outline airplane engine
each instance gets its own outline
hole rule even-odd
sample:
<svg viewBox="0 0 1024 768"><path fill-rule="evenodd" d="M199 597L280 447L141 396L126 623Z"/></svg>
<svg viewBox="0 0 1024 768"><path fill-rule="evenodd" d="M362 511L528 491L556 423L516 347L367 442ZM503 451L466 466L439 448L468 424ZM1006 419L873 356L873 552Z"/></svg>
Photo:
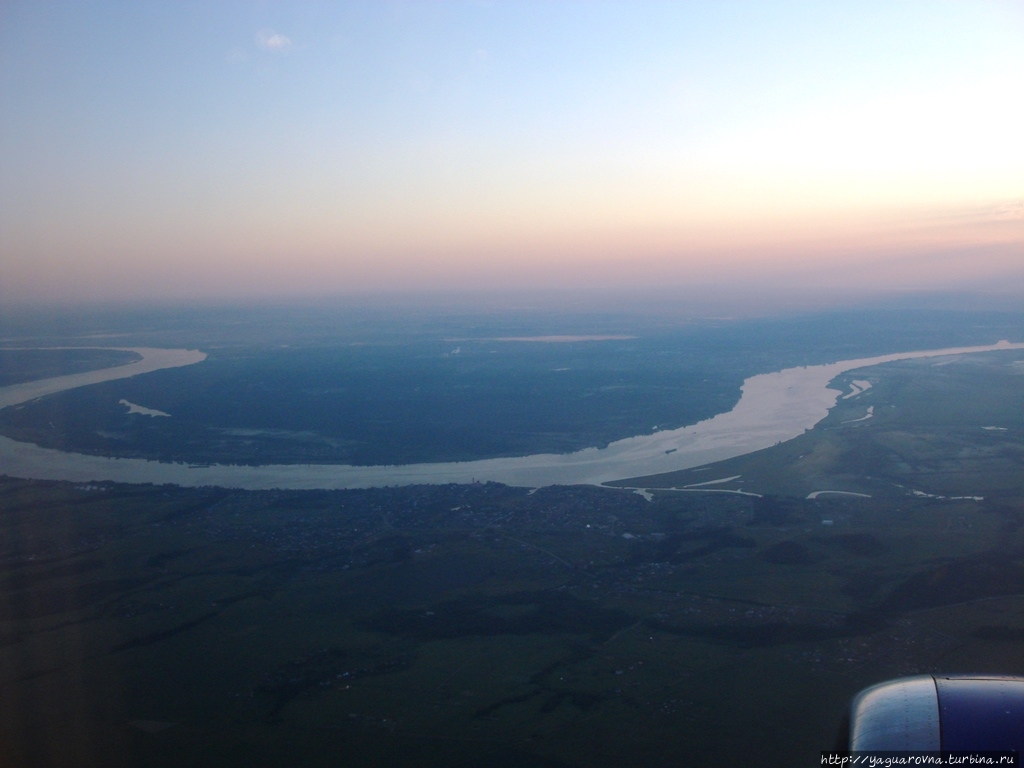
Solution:
<svg viewBox="0 0 1024 768"><path fill-rule="evenodd" d="M1024 677L988 675L920 675L883 682L861 691L851 702L849 750L854 751L898 751L959 752L1015 750L1024 752Z"/></svg>

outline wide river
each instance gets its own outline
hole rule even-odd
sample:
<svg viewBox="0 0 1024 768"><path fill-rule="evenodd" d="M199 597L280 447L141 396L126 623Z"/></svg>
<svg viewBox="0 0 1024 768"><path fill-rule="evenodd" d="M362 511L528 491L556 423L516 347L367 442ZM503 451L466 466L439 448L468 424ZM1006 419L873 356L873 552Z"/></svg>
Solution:
<svg viewBox="0 0 1024 768"><path fill-rule="evenodd" d="M590 448L567 454L543 454L462 462L377 466L326 465L194 466L137 459L123 459L64 452L0 437L0 474L16 477L80 482L106 481L261 489L333 489L493 481L515 486L536 487L557 484L598 484L621 479L690 468L756 451L799 436L824 418L841 393L827 385L842 372L899 360L1024 348L1024 343L1001 342L995 345L906 352L790 369L749 377L743 384L741 398L732 410L692 425L614 441L604 449ZM143 359L123 366L0 388L0 409L72 388L200 362L207 356L196 350L133 348Z"/></svg>

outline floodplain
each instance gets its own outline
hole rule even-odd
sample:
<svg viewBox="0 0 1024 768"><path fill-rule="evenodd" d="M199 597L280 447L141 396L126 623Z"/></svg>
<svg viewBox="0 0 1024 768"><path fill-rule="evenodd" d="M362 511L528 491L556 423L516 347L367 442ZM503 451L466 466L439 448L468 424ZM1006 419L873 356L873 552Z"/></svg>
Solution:
<svg viewBox="0 0 1024 768"><path fill-rule="evenodd" d="M894 363L848 372L834 383L845 393L828 417L803 436L757 453L685 472L623 481L621 488L551 487L533 491L491 483L336 491L255 491L3 479L0 485L0 705L6 762L27 765L403 765L588 766L710 764L810 765L835 741L849 696L880 679L929 671L1024 674L1024 353L1004 351Z"/></svg>

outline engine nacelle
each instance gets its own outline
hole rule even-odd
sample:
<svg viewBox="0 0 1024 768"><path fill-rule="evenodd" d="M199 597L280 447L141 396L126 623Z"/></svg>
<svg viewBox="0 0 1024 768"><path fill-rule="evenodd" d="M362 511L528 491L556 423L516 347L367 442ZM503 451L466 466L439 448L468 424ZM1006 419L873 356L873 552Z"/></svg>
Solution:
<svg viewBox="0 0 1024 768"><path fill-rule="evenodd" d="M955 752L1024 750L1024 678L988 675L921 675L891 680L865 689L854 698L851 705L849 750L854 751L890 751Z"/></svg>

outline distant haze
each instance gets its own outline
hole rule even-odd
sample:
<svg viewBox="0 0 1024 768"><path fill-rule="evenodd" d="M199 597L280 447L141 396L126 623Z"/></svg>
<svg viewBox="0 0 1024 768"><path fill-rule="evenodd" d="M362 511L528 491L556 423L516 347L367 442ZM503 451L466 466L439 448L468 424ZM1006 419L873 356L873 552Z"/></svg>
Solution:
<svg viewBox="0 0 1024 768"><path fill-rule="evenodd" d="M1024 5L1014 0L980 2L406 3L55 3L43 1L5 4L0 22L0 303L320 297L371 294L560 290L665 292L834 297L960 289L1021 294L1024 282Z"/></svg>

